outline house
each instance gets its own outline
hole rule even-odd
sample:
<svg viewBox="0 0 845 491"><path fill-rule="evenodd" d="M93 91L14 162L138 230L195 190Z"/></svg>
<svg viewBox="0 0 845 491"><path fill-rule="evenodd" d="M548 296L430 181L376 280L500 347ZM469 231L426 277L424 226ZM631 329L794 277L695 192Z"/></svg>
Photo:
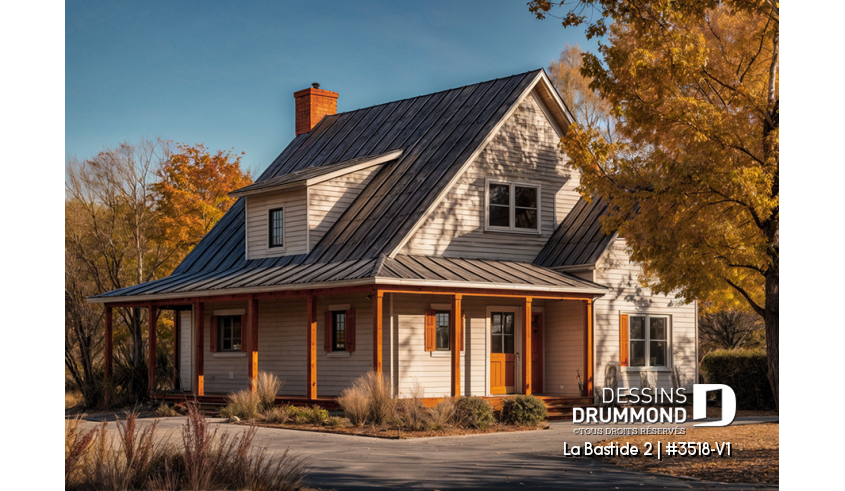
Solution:
<svg viewBox="0 0 845 491"><path fill-rule="evenodd" d="M697 378L697 307L670 296L656 295L638 285L639 265L630 262L623 237L603 234L598 220L608 207L600 200L587 201L578 194L579 175L557 144L573 118L542 69L509 77L337 114L337 93L314 87L296 92L296 136L255 183L231 193L239 200L169 277L92 297L106 306L107 377L111 377L111 320L113 308L148 308L153 315L164 308L177 311L175 330L177 370L173 387L154 387L212 397L251 386L260 371L273 372L285 381L281 397L308 402L329 400L371 369L382 373L398 396L408 396L418 385L428 399L467 394L486 397L538 393L550 400L590 396L603 386L684 385ZM150 344L155 345L154 323L150 324Z"/></svg>

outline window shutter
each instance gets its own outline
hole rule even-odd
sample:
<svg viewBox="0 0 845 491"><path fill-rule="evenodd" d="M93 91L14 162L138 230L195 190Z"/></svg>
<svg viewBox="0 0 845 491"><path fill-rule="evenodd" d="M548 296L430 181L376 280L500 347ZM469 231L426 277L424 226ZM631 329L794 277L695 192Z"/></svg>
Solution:
<svg viewBox="0 0 845 491"><path fill-rule="evenodd" d="M346 351L351 352L355 351L355 340L356 336L355 331L355 309L351 309L346 311L345 319L346 323L345 343Z"/></svg>
<svg viewBox="0 0 845 491"><path fill-rule="evenodd" d="M248 315L241 315L241 352L249 352L250 330L247 326Z"/></svg>
<svg viewBox="0 0 845 491"><path fill-rule="evenodd" d="M619 324L620 328L619 336L620 342L620 366L625 367L629 366L629 318L628 314L620 314L620 320Z"/></svg>
<svg viewBox="0 0 845 491"><path fill-rule="evenodd" d="M425 327L424 331L425 337L425 351L436 351L436 310L425 310Z"/></svg>
<svg viewBox="0 0 845 491"><path fill-rule="evenodd" d="M330 311L325 311L324 334L324 352L332 352L332 333L333 325L332 312Z"/></svg>
<svg viewBox="0 0 845 491"><path fill-rule="evenodd" d="M210 324L210 352L218 352L219 347L218 342L218 336L219 328L217 318L218 317L212 314Z"/></svg>
<svg viewBox="0 0 845 491"><path fill-rule="evenodd" d="M464 351L465 340L467 329L465 312L461 311L462 328L462 332L460 338L460 351Z"/></svg>

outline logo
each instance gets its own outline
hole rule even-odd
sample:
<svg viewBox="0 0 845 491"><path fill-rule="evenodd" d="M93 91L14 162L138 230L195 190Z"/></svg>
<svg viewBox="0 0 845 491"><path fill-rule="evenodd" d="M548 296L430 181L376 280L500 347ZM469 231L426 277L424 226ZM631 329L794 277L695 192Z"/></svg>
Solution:
<svg viewBox="0 0 845 491"><path fill-rule="evenodd" d="M721 419L717 421L695 424L696 427L722 427L730 425L734 421L736 414L736 396L733 390L729 386L722 384L694 384L693 389L693 420L699 420L707 417L707 393L713 391L721 391Z"/></svg>

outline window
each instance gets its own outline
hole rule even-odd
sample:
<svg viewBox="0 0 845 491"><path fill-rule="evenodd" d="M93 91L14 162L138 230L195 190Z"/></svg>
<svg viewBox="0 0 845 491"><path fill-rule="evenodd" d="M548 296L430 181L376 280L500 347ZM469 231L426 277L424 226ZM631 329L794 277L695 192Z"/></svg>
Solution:
<svg viewBox="0 0 845 491"><path fill-rule="evenodd" d="M241 351L242 345L242 320L241 316L218 316L218 333L219 351Z"/></svg>
<svg viewBox="0 0 845 491"><path fill-rule="evenodd" d="M283 208L269 210L269 247L284 247L284 217Z"/></svg>
<svg viewBox="0 0 845 491"><path fill-rule="evenodd" d="M492 230L531 232L540 232L540 210L539 205L540 187L535 185L495 182L490 181L488 185L487 196L488 205L487 222L487 229Z"/></svg>
<svg viewBox="0 0 845 491"><path fill-rule="evenodd" d="M638 315L629 315L630 327L630 367L666 367L668 356L668 334L669 328L668 317L662 316Z"/></svg>
<svg viewBox="0 0 845 491"><path fill-rule="evenodd" d="M491 353L514 353L514 322L515 314L512 312L491 312Z"/></svg>
<svg viewBox="0 0 845 491"><path fill-rule="evenodd" d="M436 350L441 351L450 351L450 318L449 320L450 312L448 311L437 311L435 315L436 343Z"/></svg>
<svg viewBox="0 0 845 491"><path fill-rule="evenodd" d="M332 351L342 351L346 349L346 311L334 311L332 314Z"/></svg>

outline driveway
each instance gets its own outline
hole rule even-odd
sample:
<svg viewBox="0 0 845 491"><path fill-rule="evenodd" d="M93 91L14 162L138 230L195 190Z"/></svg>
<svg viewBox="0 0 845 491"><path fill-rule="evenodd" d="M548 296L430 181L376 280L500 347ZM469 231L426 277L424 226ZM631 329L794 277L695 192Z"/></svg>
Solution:
<svg viewBox="0 0 845 491"><path fill-rule="evenodd" d="M563 457L563 443L582 444L587 441L595 442L607 438L600 436L577 436L572 433L576 425L564 421L551 423L549 430L450 437L397 440L264 428L258 428L256 443L267 446L273 451L282 451L288 447L293 454L306 458L311 467L308 485L319 488L334 488L340 491L372 489L567 489L759 489L767 487L758 485L730 485L629 471L585 457ZM171 432L171 438L178 438L178 430L184 423L184 417L162 419L158 429L164 433ZM772 418L738 419L737 424L776 420ZM223 424L221 430L238 431L240 427ZM139 420L142 424L151 420Z"/></svg>

